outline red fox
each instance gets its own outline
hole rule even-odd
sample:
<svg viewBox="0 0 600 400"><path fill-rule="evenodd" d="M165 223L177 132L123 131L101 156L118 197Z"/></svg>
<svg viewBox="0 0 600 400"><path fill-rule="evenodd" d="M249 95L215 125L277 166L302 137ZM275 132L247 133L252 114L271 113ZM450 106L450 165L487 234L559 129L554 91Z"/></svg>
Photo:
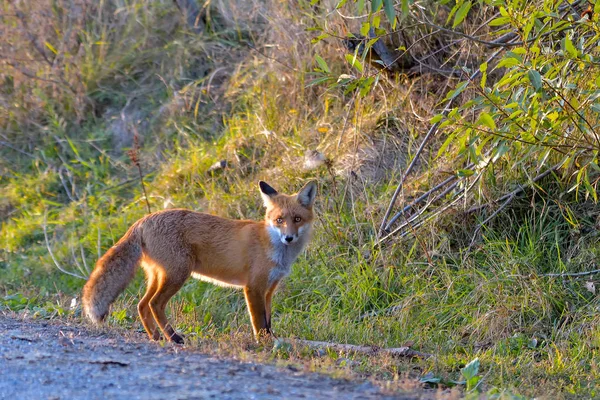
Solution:
<svg viewBox="0 0 600 400"><path fill-rule="evenodd" d="M104 320L111 304L133 278L137 265L141 264L147 278L147 291L137 306L141 321L150 338L154 340L160 339L160 332L170 341L183 344L183 339L167 321L165 310L167 302L183 285L190 276L221 285L243 288L255 338L271 334L271 300L278 283L290 273L291 265L309 241L312 232L313 206L317 191L316 182L309 182L295 195L281 194L261 180L259 186L266 210L265 221L233 220L183 209L172 209L155 212L144 217L134 223L120 240L99 259L83 290L83 305L85 314L94 322L98 323Z"/></svg>

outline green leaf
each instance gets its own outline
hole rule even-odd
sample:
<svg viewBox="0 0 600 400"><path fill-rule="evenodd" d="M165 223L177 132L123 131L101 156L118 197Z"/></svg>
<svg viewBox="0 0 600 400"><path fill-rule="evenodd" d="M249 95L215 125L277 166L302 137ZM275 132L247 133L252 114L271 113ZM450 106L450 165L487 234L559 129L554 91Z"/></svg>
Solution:
<svg viewBox="0 0 600 400"><path fill-rule="evenodd" d="M454 6L451 10L447 17L446 24L448 24L452 17L453 17L457 10L460 5L460 2L454 5Z"/></svg>
<svg viewBox="0 0 600 400"><path fill-rule="evenodd" d="M476 377L479 372L480 362L478 358L476 358L470 362L462 369L461 370L461 374L464 376L467 381L475 377Z"/></svg>
<svg viewBox="0 0 600 400"><path fill-rule="evenodd" d="M438 114L434 116L430 121L431 124L435 124L441 121L443 117L443 115L442 114Z"/></svg>
<svg viewBox="0 0 600 400"><path fill-rule="evenodd" d="M480 82L480 86L482 89L485 88L487 80L487 72L488 64L489 63L485 62L481 64L479 68L480 72L482 73Z"/></svg>
<svg viewBox="0 0 600 400"><path fill-rule="evenodd" d="M327 64L323 58L318 55L315 55L315 58L320 68L323 72L329 73L331 72Z"/></svg>
<svg viewBox="0 0 600 400"><path fill-rule="evenodd" d="M564 49L568 55L572 57L573 58L577 58L577 51L575 48L571 39L566 36L565 35L564 42Z"/></svg>
<svg viewBox="0 0 600 400"><path fill-rule="evenodd" d="M375 29L379 28L381 19L380 15L376 15L374 16L373 17L372 25Z"/></svg>
<svg viewBox="0 0 600 400"><path fill-rule="evenodd" d="M453 134L449 135L442 145L438 151L437 156L438 158L445 152L448 147L453 141L455 137L455 136L454 132Z"/></svg>
<svg viewBox="0 0 600 400"><path fill-rule="evenodd" d="M508 57L510 58L505 58L499 62L496 68L503 68L501 67L511 68L520 64L520 60L516 59L518 58Z"/></svg>
<svg viewBox="0 0 600 400"><path fill-rule="evenodd" d="M537 141L534 135L528 131L524 130L526 131L521 132L521 136L523 140L534 145Z"/></svg>
<svg viewBox="0 0 600 400"><path fill-rule="evenodd" d="M385 29L381 28L375 28L375 34L378 36L382 36L387 34L387 31Z"/></svg>
<svg viewBox="0 0 600 400"><path fill-rule="evenodd" d="M350 54L346 54L345 57L346 60L355 68L360 72L362 73L363 71L363 66L362 64L355 55Z"/></svg>
<svg viewBox="0 0 600 400"><path fill-rule="evenodd" d="M466 177L474 175L475 172L473 170L467 169L460 169L457 171L457 175L459 178Z"/></svg>
<svg viewBox="0 0 600 400"><path fill-rule="evenodd" d="M584 187L585 187L588 194L591 194L595 202L597 203L598 201L597 193L595 189L591 184L589 180L589 178L587 168L585 168L584 179Z"/></svg>
<svg viewBox="0 0 600 400"><path fill-rule="evenodd" d="M524 40L527 40L531 31L533 28L535 21L535 19L531 19L526 25L524 29L523 30L523 36L522 36Z"/></svg>
<svg viewBox="0 0 600 400"><path fill-rule="evenodd" d="M466 381L466 387L467 391L471 391L471 390L475 389L475 388L477 384L481 379L482 378L478 376L474 376L474 377Z"/></svg>
<svg viewBox="0 0 600 400"><path fill-rule="evenodd" d="M360 95L363 97L367 95L372 89L375 78L374 77L370 77L367 79L363 79L363 83L362 81L361 84Z"/></svg>
<svg viewBox="0 0 600 400"><path fill-rule="evenodd" d="M366 45L365 47L365 51L372 47L379 39L379 37L375 37L375 38L369 40Z"/></svg>
<svg viewBox="0 0 600 400"><path fill-rule="evenodd" d="M326 76L324 77L318 78L308 83L307 86L308 87L319 85L333 80L332 79L330 76Z"/></svg>
<svg viewBox="0 0 600 400"><path fill-rule="evenodd" d="M365 4L365 0L358 0L357 3L357 10L358 14L362 14L364 11Z"/></svg>
<svg viewBox="0 0 600 400"><path fill-rule="evenodd" d="M395 24L395 14L394 1L392 0L383 0L384 6L384 11L389 21L392 25L393 27Z"/></svg>
<svg viewBox="0 0 600 400"><path fill-rule="evenodd" d="M452 99L456 97L465 90L468 85L468 83L470 82L466 81L461 83L457 86L457 88L449 92L446 97L446 100L448 100Z"/></svg>
<svg viewBox="0 0 600 400"><path fill-rule="evenodd" d="M367 37L370 29L371 27L370 23L367 21L361 25L361 27L360 32L362 36Z"/></svg>
<svg viewBox="0 0 600 400"><path fill-rule="evenodd" d="M402 13L404 17L408 16L409 12L409 0L402 0L401 7Z"/></svg>
<svg viewBox="0 0 600 400"><path fill-rule="evenodd" d="M500 17L492 20L491 22L487 25L492 27L505 25L509 23L511 21L509 17Z"/></svg>
<svg viewBox="0 0 600 400"><path fill-rule="evenodd" d="M471 1L466 1L468 2L463 3L456 13L452 27L454 28L461 24L466 17L472 5Z"/></svg>
<svg viewBox="0 0 600 400"><path fill-rule="evenodd" d="M46 47L51 50L54 54L58 54L58 52L50 43L46 41L45 44Z"/></svg>
<svg viewBox="0 0 600 400"><path fill-rule="evenodd" d="M515 81L519 81L525 74L525 72L519 72L511 71L511 73L506 73L500 81L496 83L496 87L501 87L504 85L508 85L514 82Z"/></svg>
<svg viewBox="0 0 600 400"><path fill-rule="evenodd" d="M551 112L545 117L552 122L553 122L557 119L559 115L558 112L555 111Z"/></svg>
<svg viewBox="0 0 600 400"><path fill-rule="evenodd" d="M311 40L311 43L314 44L318 43L319 42L324 39L329 37L329 34L325 33L324 33Z"/></svg>
<svg viewBox="0 0 600 400"><path fill-rule="evenodd" d="M535 70L530 70L528 73L528 77L531 83L537 91L541 90L542 88L542 78L539 72Z"/></svg>
<svg viewBox="0 0 600 400"><path fill-rule="evenodd" d="M488 113L484 112L482 112L479 117L476 124L480 124L485 126L489 128L494 131L496 130L496 125L493 119Z"/></svg>
<svg viewBox="0 0 600 400"><path fill-rule="evenodd" d="M524 113L524 111L520 109L518 109L510 114L508 118L510 120L512 120L518 116Z"/></svg>
<svg viewBox="0 0 600 400"><path fill-rule="evenodd" d="M378 12L382 5L382 0L372 0L371 5L371 12L373 13Z"/></svg>
<svg viewBox="0 0 600 400"><path fill-rule="evenodd" d="M504 143L501 143L498 148L496 148L493 159L493 163L494 162L500 158L510 150L510 147Z"/></svg>

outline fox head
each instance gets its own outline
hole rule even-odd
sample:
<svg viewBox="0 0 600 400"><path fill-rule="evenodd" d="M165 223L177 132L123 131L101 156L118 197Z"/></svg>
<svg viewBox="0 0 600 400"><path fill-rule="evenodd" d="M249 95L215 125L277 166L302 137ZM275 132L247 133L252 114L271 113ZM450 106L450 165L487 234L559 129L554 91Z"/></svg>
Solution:
<svg viewBox="0 0 600 400"><path fill-rule="evenodd" d="M310 233L313 219L313 212L312 208L317 192L317 186L315 182L308 182L297 194L291 195L281 194L265 182L260 181L259 185L261 193L266 209L266 214L265 219L269 229L270 234L274 241L278 240L285 245L289 245L300 241L304 241Z"/></svg>

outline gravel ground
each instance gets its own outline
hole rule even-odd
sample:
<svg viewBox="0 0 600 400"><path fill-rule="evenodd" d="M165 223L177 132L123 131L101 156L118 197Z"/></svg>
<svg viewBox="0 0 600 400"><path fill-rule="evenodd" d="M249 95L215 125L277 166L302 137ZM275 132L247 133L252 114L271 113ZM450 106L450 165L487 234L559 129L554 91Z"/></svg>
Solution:
<svg viewBox="0 0 600 400"><path fill-rule="evenodd" d="M299 372L291 369L221 358L170 345L163 346L139 339L124 339L115 334L95 333L78 326L31 320L22 320L0 315L0 399L20 400L25 399L184 399L328 399L412 399L417 397L384 394L370 382L339 380L320 374Z"/></svg>

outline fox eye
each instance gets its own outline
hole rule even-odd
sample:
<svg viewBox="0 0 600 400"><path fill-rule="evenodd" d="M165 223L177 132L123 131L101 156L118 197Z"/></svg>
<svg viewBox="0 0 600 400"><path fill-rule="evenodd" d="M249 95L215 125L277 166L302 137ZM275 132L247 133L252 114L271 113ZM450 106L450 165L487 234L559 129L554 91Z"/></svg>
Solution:
<svg viewBox="0 0 600 400"><path fill-rule="evenodd" d="M298 223L299 222L301 221L301 217L297 216L295 217L294 218L294 222Z"/></svg>
<svg viewBox="0 0 600 400"><path fill-rule="evenodd" d="M277 218L276 221L278 224L282 224L283 223L283 219L281 218Z"/></svg>

